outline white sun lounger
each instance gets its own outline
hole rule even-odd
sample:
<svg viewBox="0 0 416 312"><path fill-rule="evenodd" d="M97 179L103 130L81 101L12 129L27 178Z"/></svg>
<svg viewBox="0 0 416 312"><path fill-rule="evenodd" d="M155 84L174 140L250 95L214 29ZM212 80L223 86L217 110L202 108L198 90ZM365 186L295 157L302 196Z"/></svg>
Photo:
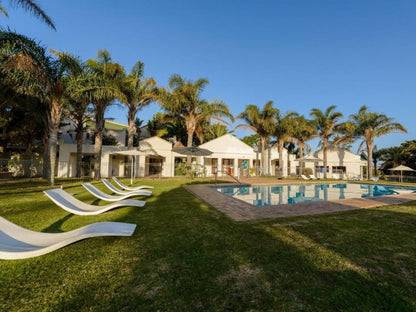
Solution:
<svg viewBox="0 0 416 312"><path fill-rule="evenodd" d="M96 215L107 211L116 208L128 206L140 207L144 206L145 202L144 201L130 200L124 200L113 203L106 205L100 206L92 205L82 202L66 192L62 189L52 189L52 190L43 191L55 204L59 206L63 209L71 213L78 215Z"/></svg>
<svg viewBox="0 0 416 312"><path fill-rule="evenodd" d="M309 176L310 178L310 179L314 180L318 180L317 176L316 178L313 174Z"/></svg>
<svg viewBox="0 0 416 312"><path fill-rule="evenodd" d="M131 195L129 196L143 195L142 192L146 192L145 196L148 192L150 196L152 192L151 191L143 190L131 191L127 191L121 190L117 188L106 179L102 179L102 181L106 187L114 193L121 195Z"/></svg>
<svg viewBox="0 0 416 312"><path fill-rule="evenodd" d="M301 177L305 180L311 180L303 174L301 174Z"/></svg>
<svg viewBox="0 0 416 312"><path fill-rule="evenodd" d="M152 192L144 190L140 191L136 191L135 193L124 195L118 195L116 196L107 194L96 188L96 187L89 183L85 183L81 185L89 192L96 197L105 201L119 201L134 196L140 196L138 195L146 196L150 196Z"/></svg>
<svg viewBox="0 0 416 312"><path fill-rule="evenodd" d="M21 227L1 217L0 218L0 259L12 260L15 259L22 259L40 256L56 250L83 239L101 236L131 236L135 229L136 225L134 224L115 222L103 222L95 223L79 228L75 230L63 233L45 233L32 231Z"/></svg>
<svg viewBox="0 0 416 312"><path fill-rule="evenodd" d="M148 188L149 189L154 189L154 187L150 186L142 185L144 186L133 187L129 187L125 185L115 177L112 177L112 178L116 184L120 186L123 189L130 191L134 191Z"/></svg>

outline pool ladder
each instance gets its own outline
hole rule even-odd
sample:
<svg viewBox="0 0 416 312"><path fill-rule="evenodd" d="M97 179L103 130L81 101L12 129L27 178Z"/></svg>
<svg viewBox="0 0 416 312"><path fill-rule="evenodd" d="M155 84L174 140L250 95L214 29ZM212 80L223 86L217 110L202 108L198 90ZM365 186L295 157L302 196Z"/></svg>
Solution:
<svg viewBox="0 0 416 312"><path fill-rule="evenodd" d="M214 175L215 177L215 186L217 183L217 174L220 173L224 173L229 176L239 184L243 184L238 180L239 179L235 177L228 172L229 171L223 170L217 170Z"/></svg>

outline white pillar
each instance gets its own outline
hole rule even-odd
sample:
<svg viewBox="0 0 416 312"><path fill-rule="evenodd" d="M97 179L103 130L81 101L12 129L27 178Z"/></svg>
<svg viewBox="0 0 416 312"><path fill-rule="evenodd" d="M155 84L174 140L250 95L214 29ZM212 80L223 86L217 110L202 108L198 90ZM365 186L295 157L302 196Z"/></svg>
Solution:
<svg viewBox="0 0 416 312"><path fill-rule="evenodd" d="M138 165L138 177L144 177L145 175L145 163L146 157L143 155L141 155L137 158L139 158Z"/></svg>
<svg viewBox="0 0 416 312"><path fill-rule="evenodd" d="M222 165L222 158L218 158L218 162L217 169L219 171L222 171L223 170ZM220 176L224 174L221 172L218 174Z"/></svg>

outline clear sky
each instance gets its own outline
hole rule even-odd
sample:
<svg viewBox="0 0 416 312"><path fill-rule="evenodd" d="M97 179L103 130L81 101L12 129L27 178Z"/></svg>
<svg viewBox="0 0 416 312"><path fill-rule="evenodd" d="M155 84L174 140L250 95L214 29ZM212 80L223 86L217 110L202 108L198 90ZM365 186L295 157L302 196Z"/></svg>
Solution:
<svg viewBox="0 0 416 312"><path fill-rule="evenodd" d="M206 78L211 82L204 94L206 99L219 99L227 103L234 115L238 114L250 103L261 107L270 99L283 113L292 109L307 116L312 108L324 109L333 104L347 117L365 104L373 111L387 114L408 128L409 134L392 134L375 140L379 148L397 145L404 141L416 139L416 17L416 1L385 0L302 0L248 1L212 0L208 1L142 0L131 1L87 0L38 0L39 4L53 19L57 28L56 32L29 14L19 9L9 8L9 0L3 0L2 5L8 9L9 19L0 16L0 24L37 40L48 47L78 55L83 59L94 58L99 49L109 49L113 59L129 70L138 59L145 63L145 75L154 77L159 85L166 86L170 74L177 73L188 79ZM112 107L105 115L123 123L127 122L126 111L119 107ZM139 118L147 120L160 108L155 103L138 114ZM243 137L248 132L237 132L237 136Z"/></svg>

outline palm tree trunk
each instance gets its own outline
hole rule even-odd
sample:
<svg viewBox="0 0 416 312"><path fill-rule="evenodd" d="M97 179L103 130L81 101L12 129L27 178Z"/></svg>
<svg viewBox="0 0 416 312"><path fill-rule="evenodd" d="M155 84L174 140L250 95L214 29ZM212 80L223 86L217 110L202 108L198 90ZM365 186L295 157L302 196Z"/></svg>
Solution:
<svg viewBox="0 0 416 312"><path fill-rule="evenodd" d="M261 175L264 175L266 167L265 166L265 138L261 138L261 166L262 170L261 171Z"/></svg>
<svg viewBox="0 0 416 312"><path fill-rule="evenodd" d="M94 180L100 180L101 178L101 167L102 147L102 143L104 127L104 111L101 106L97 102L96 109L96 118L95 137L95 141L94 152L95 156L94 169Z"/></svg>
<svg viewBox="0 0 416 312"><path fill-rule="evenodd" d="M136 113L136 111L131 109L129 109L128 116L128 150L133 149L134 135L134 120Z"/></svg>
<svg viewBox="0 0 416 312"><path fill-rule="evenodd" d="M299 158L302 158L303 156L304 143L298 142ZM304 162L301 161L299 164L300 175L301 174L305 173L303 171Z"/></svg>
<svg viewBox="0 0 416 312"><path fill-rule="evenodd" d="M323 145L323 158L324 174L324 178L327 179L327 142L324 142Z"/></svg>
<svg viewBox="0 0 416 312"><path fill-rule="evenodd" d="M48 138L49 138L48 142L49 158L50 167L48 169L47 175L48 185L54 185L55 177L56 155L57 153L58 135L59 126L60 122L61 110L58 103L54 102L53 101L51 110L48 116L48 126L49 134Z"/></svg>
<svg viewBox="0 0 416 312"><path fill-rule="evenodd" d="M278 143L279 161L279 173L278 178L282 178L283 176L283 147L284 143L283 140L279 140Z"/></svg>
<svg viewBox="0 0 416 312"><path fill-rule="evenodd" d="M47 129L43 137L43 170L42 177L45 179L47 179L50 171L49 149L48 148L49 142L48 138L49 134L49 132Z"/></svg>
<svg viewBox="0 0 416 312"><path fill-rule="evenodd" d="M304 147L304 143L302 143L298 142L299 158L302 158L303 156L304 150L303 152Z"/></svg>
<svg viewBox="0 0 416 312"><path fill-rule="evenodd" d="M187 147L192 147L193 143L193 138L194 130L192 128L188 127L187 136L188 134L187 141ZM187 158L187 163L191 163L192 159L192 156L188 155Z"/></svg>
<svg viewBox="0 0 416 312"><path fill-rule="evenodd" d="M133 149L134 137L134 120L136 113L136 111L130 107L129 109L128 116L128 140L127 145L129 150ZM135 156L129 156L129 163L131 163L132 164L134 160L133 157ZM133 177L133 168L131 168L131 174Z"/></svg>
<svg viewBox="0 0 416 312"><path fill-rule="evenodd" d="M77 149L76 170L76 177L79 178L81 177L82 154L83 134L83 124L82 120L79 120L77 125L76 134Z"/></svg>
<svg viewBox="0 0 416 312"><path fill-rule="evenodd" d="M373 145L371 141L367 140L366 142L367 148L367 154L368 152L367 160L367 164L368 168L367 173L367 178L370 179L372 178L372 161Z"/></svg>

